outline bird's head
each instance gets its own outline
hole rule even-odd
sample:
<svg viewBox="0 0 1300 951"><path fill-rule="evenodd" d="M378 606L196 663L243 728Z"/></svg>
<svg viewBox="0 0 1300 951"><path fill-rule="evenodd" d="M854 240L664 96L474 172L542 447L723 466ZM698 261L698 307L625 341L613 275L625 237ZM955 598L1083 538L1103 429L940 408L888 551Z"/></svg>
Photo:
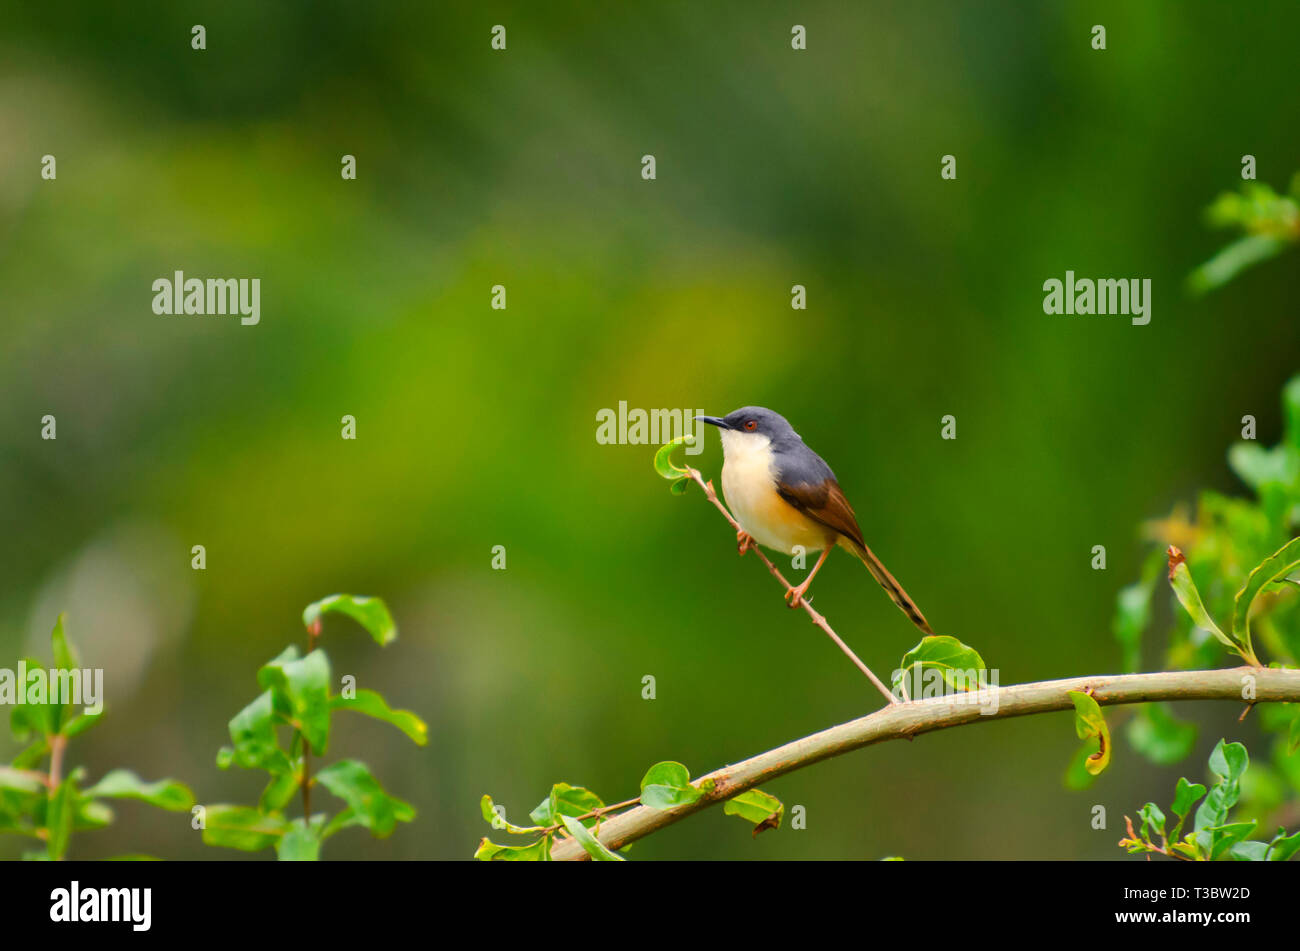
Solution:
<svg viewBox="0 0 1300 951"><path fill-rule="evenodd" d="M698 420L720 428L724 452L745 447L764 446L790 437L799 438L785 418L772 410L757 406L747 406L732 412L724 417L696 416Z"/></svg>

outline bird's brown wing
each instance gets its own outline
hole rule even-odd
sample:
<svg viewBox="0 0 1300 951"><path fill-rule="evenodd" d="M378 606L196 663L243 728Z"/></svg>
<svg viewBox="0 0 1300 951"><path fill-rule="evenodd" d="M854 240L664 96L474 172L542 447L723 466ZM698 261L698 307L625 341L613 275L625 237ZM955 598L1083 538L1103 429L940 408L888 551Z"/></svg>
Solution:
<svg viewBox="0 0 1300 951"><path fill-rule="evenodd" d="M854 513L838 484L831 478L819 484L804 484L792 485L778 482L777 491L784 500L807 516L855 542L858 546L866 547Z"/></svg>
<svg viewBox="0 0 1300 951"><path fill-rule="evenodd" d="M797 485L777 484L778 494L791 505L809 517L831 529L850 542L850 546L891 599L924 634L933 635L933 630L916 604L865 543L851 507L834 479L828 479L820 485L801 484Z"/></svg>

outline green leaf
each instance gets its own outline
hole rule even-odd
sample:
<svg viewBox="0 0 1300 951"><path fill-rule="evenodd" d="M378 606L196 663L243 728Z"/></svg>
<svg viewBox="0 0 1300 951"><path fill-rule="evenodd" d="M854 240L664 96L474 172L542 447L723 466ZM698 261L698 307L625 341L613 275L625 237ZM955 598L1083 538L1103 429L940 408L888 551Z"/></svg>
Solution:
<svg viewBox="0 0 1300 951"><path fill-rule="evenodd" d="M96 714L82 713L73 718L63 727L62 732L64 736L70 739L83 733L101 722L103 713Z"/></svg>
<svg viewBox="0 0 1300 951"><path fill-rule="evenodd" d="M323 769L315 777L316 781L345 802L355 812L358 822L371 831L372 835L381 838L390 835L398 821L411 821L414 817L414 809L408 804L387 795L365 764L355 760L342 760Z"/></svg>
<svg viewBox="0 0 1300 951"><path fill-rule="evenodd" d="M1245 747L1240 743L1228 743L1221 739L1210 756L1209 762L1210 770L1221 778L1212 786L1195 814L1194 831L1198 833L1223 826L1227 823L1229 812L1239 799L1241 778L1248 766L1248 755ZM1198 844L1203 847L1205 843L1205 836L1198 835Z"/></svg>
<svg viewBox="0 0 1300 951"><path fill-rule="evenodd" d="M1296 716L1292 719L1288 733L1287 750L1289 754L1293 754L1300 750L1300 712L1297 712Z"/></svg>
<svg viewBox="0 0 1300 951"><path fill-rule="evenodd" d="M0 789L11 789L23 792L39 792L44 790L45 786L39 774L31 771L0 765Z"/></svg>
<svg viewBox="0 0 1300 951"><path fill-rule="evenodd" d="M1221 739L1211 754L1209 761L1209 767L1214 773L1223 777L1228 781L1235 782L1239 781L1248 768L1249 760L1247 749L1243 744L1235 742L1230 744Z"/></svg>
<svg viewBox="0 0 1300 951"><path fill-rule="evenodd" d="M1086 741L1097 739L1097 749L1089 755L1084 765L1087 771L1094 776L1100 774L1109 763L1111 752L1111 742L1108 728L1099 705L1090 694L1070 690L1069 695L1075 707L1075 724L1078 737Z"/></svg>
<svg viewBox="0 0 1300 951"><path fill-rule="evenodd" d="M428 743L428 727L417 715L409 711L391 709L382 695L372 690L362 689L356 691L356 696L350 700L340 696L333 697L330 702L332 708L360 713L386 722L400 729L418 745L423 746Z"/></svg>
<svg viewBox="0 0 1300 951"><path fill-rule="evenodd" d="M1295 449L1300 450L1300 373L1290 379L1283 390L1283 407L1285 420L1284 435L1284 440L1286 444ZM1300 175L1295 181L1300 185Z"/></svg>
<svg viewBox="0 0 1300 951"><path fill-rule="evenodd" d="M264 813L279 812L285 808L300 788L302 775L301 758L291 764L292 769L279 773L274 773L260 796L258 806L259 810Z"/></svg>
<svg viewBox="0 0 1300 951"><path fill-rule="evenodd" d="M553 786L548 798L543 800L530 814L530 818L540 826L547 827L560 824L563 816L579 817L603 807L604 803L598 795L583 787L573 786L567 783L558 783Z"/></svg>
<svg viewBox="0 0 1300 951"><path fill-rule="evenodd" d="M1213 635L1233 652L1240 652L1240 646L1220 630L1206 610L1198 590L1187 567L1185 556L1175 545L1168 548L1170 582L1177 597L1197 627Z"/></svg>
<svg viewBox="0 0 1300 951"><path fill-rule="evenodd" d="M379 645L384 646L396 639L397 629L385 602L376 597L335 594L308 605L303 611L303 623L311 631L324 613L340 613L352 618L364 627Z"/></svg>
<svg viewBox="0 0 1300 951"><path fill-rule="evenodd" d="M260 669L258 675L259 686L272 691L274 707L288 718L290 723L304 735L315 753L320 754L327 752L330 725L330 705L329 690L331 675L329 660L323 650L314 650L304 658L296 658L296 649L290 648Z"/></svg>
<svg viewBox="0 0 1300 951"><path fill-rule="evenodd" d="M324 816L314 816L310 824L302 818L294 819L280 839L277 845L277 858L281 861L318 861L321 844L320 832L324 824Z"/></svg>
<svg viewBox="0 0 1300 951"><path fill-rule="evenodd" d="M724 804L724 813L728 815L736 815L754 824L753 835L757 836L762 830L779 828L784 814L784 805L776 798L758 789L751 789L727 800Z"/></svg>
<svg viewBox="0 0 1300 951"><path fill-rule="evenodd" d="M20 769L29 769L37 765L49 752L49 742L45 737L41 737L17 754L10 763L13 768Z"/></svg>
<svg viewBox="0 0 1300 951"><path fill-rule="evenodd" d="M204 844L254 852L275 846L288 829L288 823L281 814L264 814L251 807L232 805L212 805L205 807L205 824L201 834Z"/></svg>
<svg viewBox="0 0 1300 951"><path fill-rule="evenodd" d="M483 861L550 861L550 848L551 836L549 834L528 845L515 847L501 846L483 837L473 858Z"/></svg>
<svg viewBox="0 0 1300 951"><path fill-rule="evenodd" d="M704 791L691 785L689 770L683 764L673 761L665 761L653 765L647 772L641 781L641 794L640 801L645 805L658 809L664 809L697 801L702 797Z"/></svg>
<svg viewBox="0 0 1300 951"><path fill-rule="evenodd" d="M1178 839L1184 822L1192 807L1206 792L1206 787L1198 783L1189 783L1185 777L1180 777L1177 783L1174 801L1170 809L1179 820L1168 838L1172 840Z"/></svg>
<svg viewBox="0 0 1300 951"><path fill-rule="evenodd" d="M672 462L672 453L679 446L688 446L694 443L694 437L691 433L675 438L662 446L656 453L654 460L654 466L656 471L661 477L674 482L673 490L679 494L686 488L685 483L679 481L687 478L687 469L678 466ZM677 485L681 485L680 491Z"/></svg>
<svg viewBox="0 0 1300 951"><path fill-rule="evenodd" d="M117 769L109 772L95 785L84 791L83 795L89 798L128 798L140 800L169 811L189 811L195 804L193 793L183 784L174 780L166 779L151 783L143 782L134 772L124 769Z"/></svg>
<svg viewBox="0 0 1300 951"><path fill-rule="evenodd" d="M74 819L74 830L101 828L111 824L114 819L113 810L105 804L83 796L79 798Z"/></svg>
<svg viewBox="0 0 1300 951"><path fill-rule="evenodd" d="M1256 822L1252 821L1229 824L1206 830L1212 834L1210 853L1211 860L1217 860L1225 855L1236 845L1246 838L1256 828Z"/></svg>
<svg viewBox="0 0 1300 951"><path fill-rule="evenodd" d="M13 707L10 716L11 731L15 739L23 741L34 735L50 736L58 732L61 710L60 705L47 702L32 702L28 701ZM40 661L33 658L25 658L22 662L26 669L29 681L33 671L45 672L42 676L42 683L49 684L49 678L45 667ZM21 691L25 700L30 697L26 684L16 683L16 690ZM43 691L37 696L44 696L48 702L48 695Z"/></svg>
<svg viewBox="0 0 1300 951"><path fill-rule="evenodd" d="M910 670L915 667L923 672L927 667L940 671L944 681L948 686L958 690L978 689L978 672L986 669L983 659L976 650L948 635L925 636L918 644L903 656L899 669L893 672L892 685L896 693L905 688Z"/></svg>
<svg viewBox="0 0 1300 951"><path fill-rule="evenodd" d="M349 807L336 814L328 823L321 834L322 841L327 839L342 829L362 825L361 821L357 816L354 810Z"/></svg>
<svg viewBox="0 0 1300 951"><path fill-rule="evenodd" d="M1233 632L1239 642L1251 651L1251 636L1249 624L1250 610L1259 592L1269 583L1285 576L1300 566L1300 538L1294 538L1251 571L1245 583L1235 597L1232 621Z"/></svg>
<svg viewBox="0 0 1300 951"><path fill-rule="evenodd" d="M1152 703L1143 705L1128 725L1127 734L1130 744L1150 761L1158 765L1170 765L1181 760L1190 754L1195 742L1197 731L1195 724L1177 720L1167 703Z"/></svg>
<svg viewBox="0 0 1300 951"><path fill-rule="evenodd" d="M1087 765L1089 758L1096 750L1095 744L1086 744L1076 748L1067 765L1063 778L1064 784L1068 789L1079 791L1090 788L1096 781L1096 776L1088 771Z"/></svg>
<svg viewBox="0 0 1300 951"><path fill-rule="evenodd" d="M45 825L48 831L47 848L48 858L56 860L63 858L67 850L76 815L78 795L74 778L70 776L65 779L49 799Z"/></svg>
<svg viewBox="0 0 1300 951"><path fill-rule="evenodd" d="M1194 295L1202 295L1227 283L1238 274L1249 267L1267 260L1275 256L1287 247L1287 242L1271 236L1262 234L1251 234L1238 239L1219 251L1208 261L1196 268L1188 277L1188 288Z"/></svg>
<svg viewBox="0 0 1300 951"><path fill-rule="evenodd" d="M1162 838L1165 834L1165 816L1162 810L1153 802L1147 802L1138 813L1142 820L1141 834L1144 838L1151 839L1151 833L1159 834Z"/></svg>
<svg viewBox="0 0 1300 951"><path fill-rule="evenodd" d="M69 643L64 628L66 617L66 613L59 613L51 637L54 662L55 668L68 670L79 669L79 659L75 650Z"/></svg>
<svg viewBox="0 0 1300 951"><path fill-rule="evenodd" d="M59 613L51 637L54 665L51 669L52 672L58 670L70 671L79 669L79 659L75 650L69 643L64 629L66 613ZM73 717L74 704L70 702L61 704L50 703L51 724L56 731L62 732L61 728Z"/></svg>
<svg viewBox="0 0 1300 951"><path fill-rule="evenodd" d="M1268 855L1268 861L1287 861L1300 851L1300 831L1288 836L1284 836L1284 831L1280 830L1279 834L1270 844Z"/></svg>
<svg viewBox="0 0 1300 951"><path fill-rule="evenodd" d="M1264 861L1269 849L1269 844L1261 841L1243 841L1233 844L1229 850L1229 854L1232 859L1239 861Z"/></svg>
<svg viewBox="0 0 1300 951"><path fill-rule="evenodd" d="M1300 456L1292 446L1283 444L1269 449L1260 446L1255 441L1235 443L1228 451L1229 467L1249 486L1257 492L1271 483L1290 487L1300 476Z"/></svg>
<svg viewBox="0 0 1300 951"><path fill-rule="evenodd" d="M218 765L224 768L232 761L242 767L266 769L276 774L290 770L289 758L279 746L276 734L272 692L267 690L229 721L229 730L234 750L223 749L218 755Z"/></svg>
<svg viewBox="0 0 1300 951"><path fill-rule="evenodd" d="M481 800L481 812L483 817L494 829L503 830L513 834L530 834L542 831L544 826L539 825L528 827L517 826L507 821L504 815L504 807L499 815L491 796L485 794ZM549 805L549 799L544 803Z"/></svg>
<svg viewBox="0 0 1300 951"><path fill-rule="evenodd" d="M1137 672L1141 663L1141 642L1142 634L1150 623L1152 596L1165 559L1159 549L1153 549L1143 562L1140 580L1121 589L1117 597L1115 613L1112 622L1112 632L1122 649L1124 670L1128 672Z"/></svg>
<svg viewBox="0 0 1300 951"><path fill-rule="evenodd" d="M561 817L566 828L594 860L601 861L626 861L623 857L611 851L605 846L580 822L576 818L565 815Z"/></svg>

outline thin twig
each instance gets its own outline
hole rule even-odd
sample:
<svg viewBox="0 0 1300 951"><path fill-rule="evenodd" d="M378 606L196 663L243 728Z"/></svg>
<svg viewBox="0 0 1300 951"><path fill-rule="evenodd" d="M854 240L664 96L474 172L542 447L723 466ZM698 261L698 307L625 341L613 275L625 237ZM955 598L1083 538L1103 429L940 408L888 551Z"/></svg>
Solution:
<svg viewBox="0 0 1300 951"><path fill-rule="evenodd" d="M1253 685L1255 702L1300 702L1300 670L1241 667L1221 670L1165 672L1108 676L1104 675L981 689L968 694L948 695L892 705L874 713L822 731L700 777L691 784L705 791L698 801L662 809L642 805L604 821L598 839L613 851L694 813L782 775L860 748L889 740L910 739L924 733L979 722L1074 709L1069 693L1091 690L1091 696L1102 706L1162 701L1219 700L1241 703L1245 683ZM576 841L559 841L552 848L551 859L587 859L587 854Z"/></svg>
<svg viewBox="0 0 1300 951"><path fill-rule="evenodd" d="M886 699L892 704L900 703L899 699L882 683L870 669L833 630L824 617L813 608L807 599L800 598L800 603L815 625L825 632L832 640L871 681ZM743 534L744 530L719 499L710 481L706 482L699 471L687 465L685 470L690 478L700 485L708 499L737 531ZM752 549L776 579L789 591L792 587L768 557L755 545Z"/></svg>
<svg viewBox="0 0 1300 951"><path fill-rule="evenodd" d="M597 808L574 818L579 821L591 818L598 818L597 830L599 826L599 820L609 813L641 803L639 797ZM545 834L557 832L566 832L562 822L540 829Z"/></svg>
<svg viewBox="0 0 1300 951"><path fill-rule="evenodd" d="M63 733L52 735L49 740L50 752L50 767L48 784L52 794L60 785L62 781L62 765L67 743L67 738Z"/></svg>
<svg viewBox="0 0 1300 951"><path fill-rule="evenodd" d="M310 768L311 746L304 733L300 733L303 745L303 760L301 782L304 823L310 824L311 818L311 787ZM315 650L321 631L321 622L319 616L307 627L308 639L308 654Z"/></svg>

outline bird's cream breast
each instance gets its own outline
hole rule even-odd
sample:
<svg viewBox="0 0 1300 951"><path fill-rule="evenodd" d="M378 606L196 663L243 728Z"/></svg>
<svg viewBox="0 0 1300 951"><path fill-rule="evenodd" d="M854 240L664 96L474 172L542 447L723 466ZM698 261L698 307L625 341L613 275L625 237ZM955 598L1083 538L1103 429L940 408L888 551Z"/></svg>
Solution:
<svg viewBox="0 0 1300 951"><path fill-rule="evenodd" d="M721 480L725 499L744 530L764 546L790 554L796 545L808 551L818 551L826 545L825 530L781 498L776 489L775 467L769 439L765 436L725 430L721 434L725 457Z"/></svg>

